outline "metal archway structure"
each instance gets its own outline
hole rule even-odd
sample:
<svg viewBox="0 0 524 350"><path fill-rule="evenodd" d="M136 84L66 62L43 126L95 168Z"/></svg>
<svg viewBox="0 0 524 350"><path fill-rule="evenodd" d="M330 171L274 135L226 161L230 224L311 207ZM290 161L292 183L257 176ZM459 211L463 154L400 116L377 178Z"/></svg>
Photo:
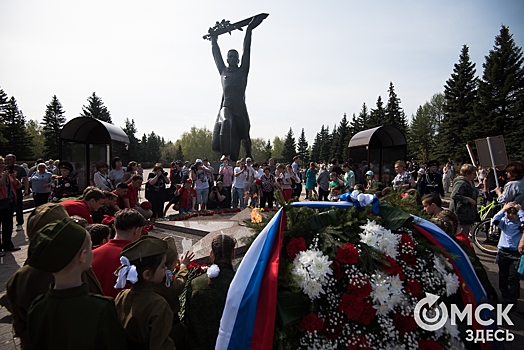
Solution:
<svg viewBox="0 0 524 350"><path fill-rule="evenodd" d="M90 185L92 177L96 169L96 163L102 161L110 165L110 160L115 156L119 156L122 160L124 164L129 160L128 153L129 138L120 127L89 117L79 117L71 120L65 124L60 133L60 159L72 162L80 190L83 190L86 186Z"/></svg>
<svg viewBox="0 0 524 350"><path fill-rule="evenodd" d="M354 164L367 165L367 170L371 170L374 172L375 180L384 184L389 184L395 176L394 167L395 160L405 160L407 151L406 137L400 129L390 125L385 125L359 132L353 136L348 145L349 151L349 156L353 161Z"/></svg>

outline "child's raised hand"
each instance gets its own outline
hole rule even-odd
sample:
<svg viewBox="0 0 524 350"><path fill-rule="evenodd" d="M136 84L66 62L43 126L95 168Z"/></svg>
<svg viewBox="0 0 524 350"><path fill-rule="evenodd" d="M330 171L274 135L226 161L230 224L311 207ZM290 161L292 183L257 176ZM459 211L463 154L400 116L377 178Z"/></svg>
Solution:
<svg viewBox="0 0 524 350"><path fill-rule="evenodd" d="M505 211L510 208L514 206L513 202L509 202L505 204L502 209Z"/></svg>
<svg viewBox="0 0 524 350"><path fill-rule="evenodd" d="M195 253L191 252L189 250L185 252L184 252L180 258L180 264L184 264L184 265L188 266L191 261L192 260L193 260L195 255L193 254Z"/></svg>

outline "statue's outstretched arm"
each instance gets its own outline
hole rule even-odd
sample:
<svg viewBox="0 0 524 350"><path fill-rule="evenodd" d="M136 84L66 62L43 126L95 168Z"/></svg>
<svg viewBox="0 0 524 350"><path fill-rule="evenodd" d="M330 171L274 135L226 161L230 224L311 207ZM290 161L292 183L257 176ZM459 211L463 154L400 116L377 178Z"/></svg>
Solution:
<svg viewBox="0 0 524 350"><path fill-rule="evenodd" d="M252 33L252 29L248 26L245 36L244 41L243 48L243 52L242 56L240 69L247 75L249 73L250 63L250 50Z"/></svg>
<svg viewBox="0 0 524 350"><path fill-rule="evenodd" d="M225 65L222 57L220 49L217 42L217 37L212 35L211 39L212 45L212 52L219 74L223 74L222 73L225 68Z"/></svg>

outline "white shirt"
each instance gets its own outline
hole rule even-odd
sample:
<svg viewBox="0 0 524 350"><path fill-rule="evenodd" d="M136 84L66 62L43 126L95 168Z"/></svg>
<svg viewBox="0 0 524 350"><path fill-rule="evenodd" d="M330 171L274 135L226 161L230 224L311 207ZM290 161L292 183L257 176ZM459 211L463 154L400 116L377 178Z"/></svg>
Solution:
<svg viewBox="0 0 524 350"><path fill-rule="evenodd" d="M244 170L240 175L236 176L234 176L233 186L237 188L244 188L244 183L245 185L246 178L248 175L248 170ZM240 172L241 170L241 168L240 167L236 167L235 166L234 171L235 174Z"/></svg>

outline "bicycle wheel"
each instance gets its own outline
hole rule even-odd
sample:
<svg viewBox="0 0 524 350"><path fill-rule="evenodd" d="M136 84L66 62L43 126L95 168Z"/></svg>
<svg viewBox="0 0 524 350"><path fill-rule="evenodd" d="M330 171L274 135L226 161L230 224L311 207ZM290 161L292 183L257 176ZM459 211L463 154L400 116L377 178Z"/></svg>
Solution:
<svg viewBox="0 0 524 350"><path fill-rule="evenodd" d="M480 250L488 254L492 255L496 255L498 250L498 243L500 236L500 228L491 225L491 219L484 219L479 223L475 226L472 234L474 243Z"/></svg>

